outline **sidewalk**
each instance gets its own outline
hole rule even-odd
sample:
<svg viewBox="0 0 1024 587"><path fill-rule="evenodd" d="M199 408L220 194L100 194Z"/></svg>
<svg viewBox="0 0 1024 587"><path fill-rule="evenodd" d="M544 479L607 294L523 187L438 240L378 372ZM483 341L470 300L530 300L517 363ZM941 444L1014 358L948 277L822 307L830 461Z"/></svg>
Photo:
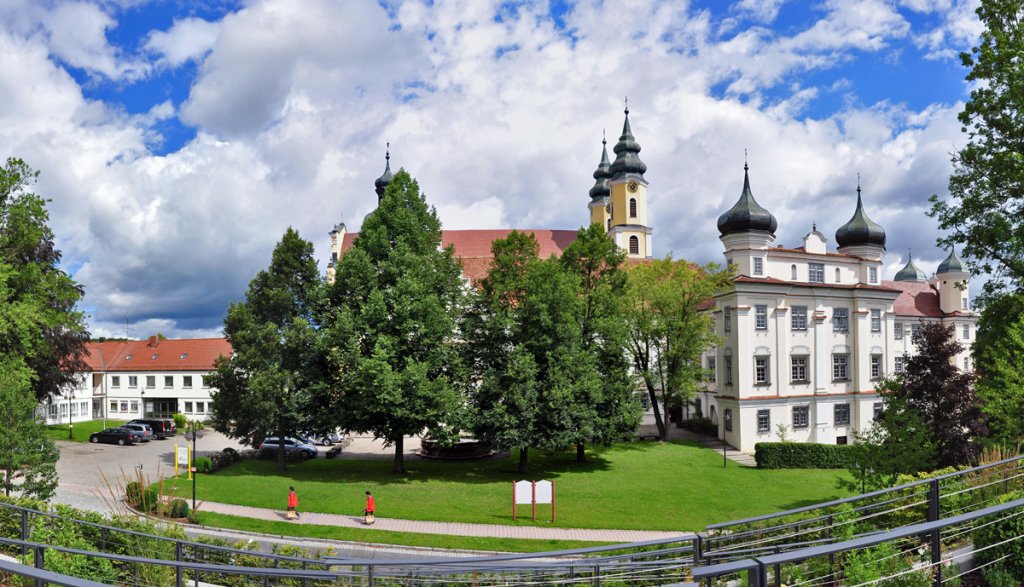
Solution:
<svg viewBox="0 0 1024 587"><path fill-rule="evenodd" d="M674 425L669 428L669 440L683 439L697 442L703 447L713 450L721 455L723 451L723 441L713 437L704 435L688 430L676 427ZM739 451L733 447L729 446L725 456L730 460L741 465L753 468L757 466L754 456L748 453L744 453ZM656 427L652 432L656 432Z"/></svg>
<svg viewBox="0 0 1024 587"><path fill-rule="evenodd" d="M364 525L362 516L354 516L307 512L300 512L300 518L290 523L343 527L372 530L479 537L586 541L621 543L661 539L682 536L687 532L645 531L639 530L589 529L459 523L405 520L376 517L376 523L370 526ZM199 506L200 511L271 521L286 521L285 511L209 502L202 502Z"/></svg>

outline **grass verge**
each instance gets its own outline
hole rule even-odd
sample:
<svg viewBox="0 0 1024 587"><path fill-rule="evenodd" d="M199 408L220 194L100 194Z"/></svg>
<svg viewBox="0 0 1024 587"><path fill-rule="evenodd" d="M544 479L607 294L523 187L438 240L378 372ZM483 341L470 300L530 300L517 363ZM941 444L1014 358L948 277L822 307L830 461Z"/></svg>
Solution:
<svg viewBox="0 0 1024 587"><path fill-rule="evenodd" d="M94 420L74 423L72 429L73 437L69 439L68 434L68 424L55 424L46 426L46 434L54 440L70 440L76 442L88 442L89 437L92 433L101 431L107 428L116 427L127 422L126 420L115 420L107 419L105 427L103 420Z"/></svg>
<svg viewBox="0 0 1024 587"><path fill-rule="evenodd" d="M398 532L316 525L298 524L282 521L269 521L200 511L195 513L196 520L203 525L274 535L348 541L366 543L424 547L444 549L474 550L500 552L535 552L592 547L610 543L596 542L492 538Z"/></svg>

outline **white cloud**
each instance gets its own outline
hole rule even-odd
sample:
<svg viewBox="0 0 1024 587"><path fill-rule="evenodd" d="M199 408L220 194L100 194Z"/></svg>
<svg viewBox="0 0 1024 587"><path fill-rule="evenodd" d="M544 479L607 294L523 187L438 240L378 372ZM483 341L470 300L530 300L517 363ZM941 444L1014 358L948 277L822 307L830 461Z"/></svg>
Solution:
<svg viewBox="0 0 1024 587"><path fill-rule="evenodd" d="M84 2L68 2L57 4L46 16L42 22L49 38L49 48L58 57L69 65L102 75L110 79L137 78L145 74L146 68L143 63L122 60L118 50L109 44L106 37L107 30L117 27L116 21L95 4Z"/></svg>
<svg viewBox="0 0 1024 587"><path fill-rule="evenodd" d="M167 31L155 31L150 34L145 44L146 49L161 56L161 61L172 67L176 67L190 60L200 60L213 46L219 34L220 27L218 23L212 23L202 19L193 17L175 21L172 27Z"/></svg>

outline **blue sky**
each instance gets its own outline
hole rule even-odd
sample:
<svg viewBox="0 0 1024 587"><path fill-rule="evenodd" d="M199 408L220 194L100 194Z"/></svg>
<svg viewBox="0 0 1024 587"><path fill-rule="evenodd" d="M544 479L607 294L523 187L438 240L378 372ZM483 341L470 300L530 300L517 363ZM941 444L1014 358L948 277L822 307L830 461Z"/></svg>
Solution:
<svg viewBox="0 0 1024 587"><path fill-rule="evenodd" d="M829 236L853 213L857 173L861 174L867 211L888 230L887 278L905 263L908 248L928 272L945 256L934 244L938 232L924 213L930 194L945 195L950 153L964 141L956 117L969 91L957 55L977 40L976 0L666 0L515 2L423 0L204 0L5 0L0 3L0 142L4 156L19 156L43 173L37 190L51 199L52 224L68 268L86 288L86 308L94 335L123 335L127 318L131 335L218 336L227 303L241 298L250 277L269 262L270 250L289 225L314 243L322 268L328 257L328 231L339 221L354 231L374 204L373 181L383 169L384 143L391 140L393 167L405 167L416 177L447 228L576 228L587 221L587 194L599 156L603 128L614 142L622 123L622 97L629 95L632 127L647 162L655 251L702 262L723 259L714 221L740 194L744 149L748 151L754 195L779 218L778 243L796 247L814 222Z"/></svg>

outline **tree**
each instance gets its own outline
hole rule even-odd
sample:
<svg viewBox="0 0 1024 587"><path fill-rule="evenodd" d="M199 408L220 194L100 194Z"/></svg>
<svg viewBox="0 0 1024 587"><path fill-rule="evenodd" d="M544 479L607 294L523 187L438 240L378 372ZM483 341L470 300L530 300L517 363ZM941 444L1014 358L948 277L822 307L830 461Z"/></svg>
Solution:
<svg viewBox="0 0 1024 587"><path fill-rule="evenodd" d="M56 462L58 458L58 452L54 443L45 433L45 428L34 420L36 402L31 390L32 370L18 357L1 357L0 362L0 426L4 431L0 438L0 483L6 496L17 495L48 501L54 494L57 486Z"/></svg>
<svg viewBox="0 0 1024 587"><path fill-rule="evenodd" d="M313 245L302 239L294 229L288 228L273 252L270 266L256 275L249 285L245 301L230 304L225 320L225 334L232 347L232 356L219 358L210 379L213 395L212 425L215 429L229 436L256 445L271 431L283 439L310 425L310 417L317 412L311 402L325 382L324 362L319 352L319 326L316 313L323 293L322 284L313 254ZM282 471L286 468L285 444L281 441L278 448L278 466Z"/></svg>
<svg viewBox="0 0 1024 587"><path fill-rule="evenodd" d="M370 433L395 447L394 471L404 473L404 436L426 432L440 442L449 441L460 432L462 399L454 383L460 375L455 326L464 304L460 265L451 246L441 249L441 225L434 210L428 207L414 179L402 169L390 182L377 209L367 216L355 244L339 261L325 316L326 332L324 343L331 364L332 392L323 402L346 429Z"/></svg>
<svg viewBox="0 0 1024 587"><path fill-rule="evenodd" d="M1006 446L1014 446L1024 439L1024 369L1019 358L1024 355L1024 294L1005 294L988 300L978 322L977 336L972 348L973 360L978 378L976 387L982 410L986 417L990 433L988 441Z"/></svg>
<svg viewBox="0 0 1024 587"><path fill-rule="evenodd" d="M0 281L3 287L0 303L0 356L21 357L30 370L30 390L37 401L44 402L76 383L76 377L87 369L84 359L88 337L83 314L75 309L82 296L82 290L69 275L59 268L61 253L54 245L54 236L47 224L49 219L44 198L29 191L39 175L20 159L9 158L0 170Z"/></svg>
<svg viewBox="0 0 1024 587"><path fill-rule="evenodd" d="M972 464L976 459L981 447L971 439L986 435L987 430L981 418L980 404L974 389L974 375L960 370L955 363L955 358L964 348L955 339L953 326L934 322L924 323L913 340L918 352L907 359L905 371L899 380L899 386L891 391L891 401L905 403L906 409L918 415L934 441L936 449L934 468Z"/></svg>
<svg viewBox="0 0 1024 587"><path fill-rule="evenodd" d="M970 141L953 156L954 171L949 180L950 199L942 202L933 194L930 215L938 219L940 228L948 232L948 237L939 240L944 245L960 244L964 255L974 270L992 276L985 286L986 292L992 293L1004 288L1019 290L1024 283L1024 227L1020 220L1024 212L1024 62L1022 55L1024 40L1024 7L1018 0L983 0L976 12L984 28L979 45L960 55L963 66L971 69L966 78L972 85L971 97L958 117Z"/></svg>
<svg viewBox="0 0 1024 587"><path fill-rule="evenodd" d="M624 267L626 256L598 223L578 231L576 240L567 247L561 257L562 266L577 277L580 301L578 319L581 351L589 355L585 363L593 365L597 378L577 377L575 421L577 461L585 460L584 444L588 441L606 445L629 436L635 432L642 416L640 405L635 396L637 384L630 371L630 362L627 352L628 327L625 317L627 279Z"/></svg>
<svg viewBox="0 0 1024 587"><path fill-rule="evenodd" d="M659 432L663 440L667 438L668 430L659 406L667 413L671 403L688 401L706 375L702 365L702 355L720 341L713 331L709 307L714 295L729 285L730 274L713 263L700 268L684 260L674 261L671 256L631 267L628 272L629 292L627 311L629 328L628 351L635 369L641 376L649 394Z"/></svg>

